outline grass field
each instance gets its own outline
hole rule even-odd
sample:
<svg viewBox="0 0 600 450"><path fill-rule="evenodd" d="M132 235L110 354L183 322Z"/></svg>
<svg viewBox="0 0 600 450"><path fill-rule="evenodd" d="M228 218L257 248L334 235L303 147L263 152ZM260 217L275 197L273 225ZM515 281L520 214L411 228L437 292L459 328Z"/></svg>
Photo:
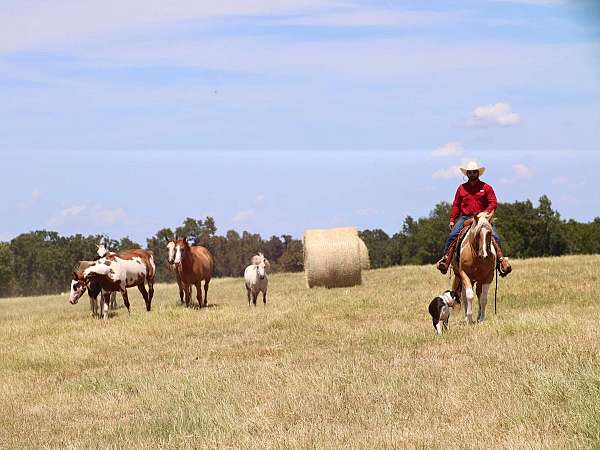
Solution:
<svg viewBox="0 0 600 450"><path fill-rule="evenodd" d="M210 307L202 310L180 307L176 286L158 285L151 314L146 312L139 292L131 290L132 314L120 307L107 323L90 318L88 298L71 307L66 296L0 299L0 448L121 448L437 448L600 448L600 255L514 261L514 273L499 282L499 315L493 315L493 288L486 323L469 326L462 324L462 310L456 310L450 320L450 333L436 338L427 310L428 302L450 283L432 267L400 267L365 272L363 286L346 289L305 289L303 274L271 275L269 305L248 308L242 279L213 279L209 293Z"/></svg>

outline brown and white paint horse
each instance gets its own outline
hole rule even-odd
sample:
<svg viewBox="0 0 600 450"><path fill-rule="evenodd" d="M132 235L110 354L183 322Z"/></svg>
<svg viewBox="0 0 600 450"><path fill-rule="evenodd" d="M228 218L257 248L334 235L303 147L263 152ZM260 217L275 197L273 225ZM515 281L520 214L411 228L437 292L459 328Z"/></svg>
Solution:
<svg viewBox="0 0 600 450"><path fill-rule="evenodd" d="M214 261L210 252L204 246L189 246L187 239L175 237L175 240L172 240L167 243L168 255L168 262L173 268L175 272L180 292L180 299L183 303L183 294L185 294L185 302L186 306L190 305L192 290L192 285L196 287L197 297L198 303L200 307L207 306L207 295L209 284L213 274L214 266ZM204 281L204 301L202 297L202 281Z"/></svg>
<svg viewBox="0 0 600 450"><path fill-rule="evenodd" d="M118 254L108 254L94 262L84 270L73 273L73 279L71 284L70 303L75 305L87 289L89 296L95 298L102 292L102 317L107 320L110 294L117 291L121 292L126 307L130 313L130 305L127 293L127 288L137 286L145 300L147 312L151 310L151 303L154 291L153 287L155 275L155 266L152 253L141 249L134 249L124 251ZM147 292L145 286L146 281L149 285Z"/></svg>
<svg viewBox="0 0 600 450"><path fill-rule="evenodd" d="M109 252L108 248L105 245L103 241L99 244L100 245L96 244L97 250L97 254L94 258L94 262L101 258L106 256L110 253L111 254L116 254L113 252ZM117 309L116 292L112 292L110 295L110 309L114 310ZM92 307L92 315L97 315L98 309L97 299L92 299L90 295L90 301L94 303ZM78 269L83 271L86 267Z"/></svg>
<svg viewBox="0 0 600 450"><path fill-rule="evenodd" d="M452 288L456 292L462 282L462 296L465 321L473 324L472 313L472 306L475 293L473 289L474 285L479 302L478 322L484 321L489 287L493 280L496 261L496 254L492 241L492 227L491 222L492 214L483 212L474 217L474 222L462 241L458 264L453 260L453 268L455 275Z"/></svg>

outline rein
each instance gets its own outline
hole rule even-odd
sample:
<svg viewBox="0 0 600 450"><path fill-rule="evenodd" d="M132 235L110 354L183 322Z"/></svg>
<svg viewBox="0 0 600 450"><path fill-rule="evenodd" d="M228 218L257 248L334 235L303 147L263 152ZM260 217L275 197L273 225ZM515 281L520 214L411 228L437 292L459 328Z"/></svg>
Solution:
<svg viewBox="0 0 600 450"><path fill-rule="evenodd" d="M498 266L496 266L495 286L494 305L494 313L496 316L497 312L497 300L498 282L498 275L499 269L498 271Z"/></svg>

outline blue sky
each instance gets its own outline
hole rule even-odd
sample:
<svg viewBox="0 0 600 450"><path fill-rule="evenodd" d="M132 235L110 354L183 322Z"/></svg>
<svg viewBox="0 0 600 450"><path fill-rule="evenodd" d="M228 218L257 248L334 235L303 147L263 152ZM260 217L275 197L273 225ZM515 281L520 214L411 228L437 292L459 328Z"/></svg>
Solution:
<svg viewBox="0 0 600 450"><path fill-rule="evenodd" d="M460 178L455 167L474 157L489 167L484 179L493 185L502 201L533 199L547 193L563 217L586 221L600 215L600 197L593 181L600 167L600 13L597 2L581 0L373 1L278 0L202 2L187 0L74 1L4 0L0 5L0 187L6 198L0 205L0 239L9 239L21 232L44 228L66 233L106 233L116 238L127 235L142 242L160 227L178 225L186 217L214 216L220 231L245 229L265 235L288 233L300 236L307 227L347 225L398 232L406 215L423 216L440 200L450 201Z"/></svg>

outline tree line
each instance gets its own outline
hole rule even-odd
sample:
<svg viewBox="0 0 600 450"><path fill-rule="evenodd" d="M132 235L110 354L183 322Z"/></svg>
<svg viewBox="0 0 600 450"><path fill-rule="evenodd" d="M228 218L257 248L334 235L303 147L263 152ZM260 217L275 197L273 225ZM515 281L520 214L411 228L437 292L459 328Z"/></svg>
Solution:
<svg viewBox="0 0 600 450"><path fill-rule="evenodd" d="M13 296L60 293L69 289L72 271L80 260L90 260L96 255L96 244L103 240L110 250L115 252L143 246L125 237L118 241L102 235L84 235L62 236L53 231L40 230L21 234L9 242L0 242L0 296ZM164 228L157 231L155 235L147 239L146 247L154 253L158 282L175 282L167 263L166 241L176 236L187 237L190 244L206 246L215 257L215 277L240 277L253 254L261 251L271 261L271 272L295 272L303 270L303 242L286 234L263 239L259 234L230 230L224 235L218 235L214 218L207 217L203 219L186 218L177 229ZM520 258L572 254L589 254L600 253L600 216L589 223L562 220L558 212L552 209L550 200L543 195L535 207L530 200L499 204L495 215L496 225L503 241L502 246L507 256ZM451 205L444 201L435 206L428 216L416 220L409 216L405 219L401 230L391 236L379 229L359 231L368 248L373 268L410 264L432 264L440 258L443 245L448 234L448 224Z"/></svg>

